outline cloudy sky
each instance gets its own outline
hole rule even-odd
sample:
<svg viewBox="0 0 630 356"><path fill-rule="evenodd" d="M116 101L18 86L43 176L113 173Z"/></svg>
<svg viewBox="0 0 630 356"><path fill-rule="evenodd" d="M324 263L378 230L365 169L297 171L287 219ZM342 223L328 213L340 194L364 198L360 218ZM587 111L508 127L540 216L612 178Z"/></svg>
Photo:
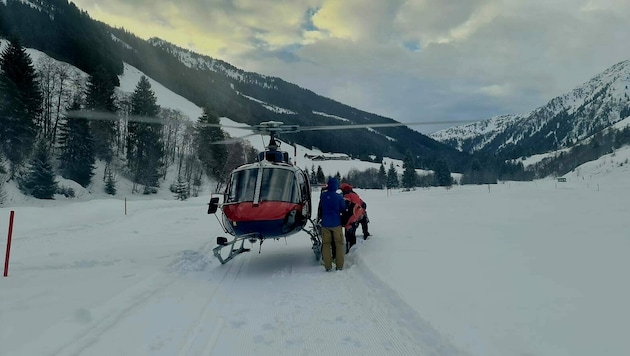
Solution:
<svg viewBox="0 0 630 356"><path fill-rule="evenodd" d="M479 120L502 114L527 112L572 89L616 63L630 58L630 1L620 0L242 0L71 0L94 18L116 27L123 27L143 38L158 37L194 51L220 59L245 70L278 77L349 105L403 122L446 120ZM418 130L427 133L441 127L428 126Z"/></svg>

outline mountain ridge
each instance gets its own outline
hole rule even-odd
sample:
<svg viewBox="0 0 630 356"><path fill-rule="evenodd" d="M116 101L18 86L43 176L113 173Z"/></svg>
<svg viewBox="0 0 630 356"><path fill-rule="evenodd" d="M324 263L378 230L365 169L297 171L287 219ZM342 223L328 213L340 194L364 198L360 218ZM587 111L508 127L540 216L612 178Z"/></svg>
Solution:
<svg viewBox="0 0 630 356"><path fill-rule="evenodd" d="M441 130L428 135L434 139L448 144L464 152L474 153L476 152L493 153L507 159L513 159L573 147L588 138L622 120L630 114L630 60L625 60L613 65L591 79L568 92L552 99L544 105L524 114L512 114L497 116L487 120Z"/></svg>
<svg viewBox="0 0 630 356"><path fill-rule="evenodd" d="M108 31L129 47L120 44L121 58L177 93L188 98L197 105L204 106L210 96L212 106L219 115L229 117L235 121L252 125L265 121L276 121L304 126L313 125L330 125L339 124L339 118L350 123L362 124L381 123L399 123L393 119L360 110L323 96L277 77L268 76L242 70L226 62L185 49L158 38L152 38L145 41L123 30L108 27ZM468 156L405 126L373 129L355 130L350 134L339 130L325 133L302 132L283 136L286 141L299 143L307 147L314 146L326 151L342 151L356 158L368 160L385 156L400 158L410 149L418 158L418 168L432 168L439 159L445 159L455 170L463 171L469 160ZM162 70L164 64L152 64L150 59L157 56L169 64L170 71ZM179 72L179 78L174 78L169 74L175 67ZM151 56L139 56L138 52L145 54L153 52Z"/></svg>
<svg viewBox="0 0 630 356"><path fill-rule="evenodd" d="M342 123L370 124L377 123L399 123L393 119L355 108L278 78L242 70L224 61L187 50L156 37L145 40L121 28L116 28L90 18L88 14L66 0L6 0L0 3L0 36L6 37L13 33L23 37L25 46L39 50L89 73L103 66L117 85L125 63L133 66L175 93L202 107L206 107L237 122L252 125L265 121L277 121L298 125L332 125ZM589 138L630 114L628 91L630 61L621 61L570 92L552 99L545 105L523 114L506 114L468 125L455 127L425 135L404 126L384 128L293 133L281 136L284 141L331 152L344 152L355 158L378 163L383 157L402 158L408 150L414 155L416 168L430 170L445 162L453 172L465 172L482 164L484 170L493 171L500 180L506 167L511 178L517 178L519 167L507 167L514 159L580 146Z"/></svg>

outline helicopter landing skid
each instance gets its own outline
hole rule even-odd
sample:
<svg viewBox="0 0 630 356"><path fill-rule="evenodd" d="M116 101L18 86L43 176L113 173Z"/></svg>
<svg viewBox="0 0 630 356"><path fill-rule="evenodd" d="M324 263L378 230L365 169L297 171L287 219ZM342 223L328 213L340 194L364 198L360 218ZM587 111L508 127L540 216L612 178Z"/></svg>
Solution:
<svg viewBox="0 0 630 356"><path fill-rule="evenodd" d="M313 244L312 248L315 255L315 257L316 261L320 261L322 256L322 243L313 239Z"/></svg>
<svg viewBox="0 0 630 356"><path fill-rule="evenodd" d="M313 228L308 230L304 229L310 236L313 244L312 247L313 253L314 251L316 261L320 261L322 256L322 249L321 226L318 224L316 224L311 221Z"/></svg>
<svg viewBox="0 0 630 356"><path fill-rule="evenodd" d="M226 263L237 255L244 252L250 251L250 248L244 248L245 238L236 238L229 242L228 243L226 237L218 237L216 242L220 245L213 249L213 253L215 257L219 260L222 265ZM229 246L230 247L230 251L227 257L223 258L221 255L221 250ZM239 241L241 242L240 247L235 248L235 244Z"/></svg>

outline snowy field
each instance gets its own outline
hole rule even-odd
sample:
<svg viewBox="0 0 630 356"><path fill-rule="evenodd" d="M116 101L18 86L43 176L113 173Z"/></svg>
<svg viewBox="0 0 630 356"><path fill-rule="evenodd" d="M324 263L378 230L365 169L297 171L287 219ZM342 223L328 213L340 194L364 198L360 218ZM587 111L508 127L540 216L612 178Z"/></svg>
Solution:
<svg viewBox="0 0 630 356"><path fill-rule="evenodd" d="M215 218L206 214L207 196L182 202L166 197L150 200L128 200L126 216L123 197L75 202L57 201L0 208L0 237L6 234L10 210L16 211L9 277L0 279L0 355L320 355L324 354L371 355L466 355L489 356L524 355L582 356L630 354L627 332L630 318L628 272L630 268L630 167L627 163L630 149L585 165L561 184L552 179L526 183L506 182L498 185L424 189L408 192L358 191L368 204L372 237L352 248L343 271L327 273L314 259L308 237L304 232L282 240L265 242L259 255L257 246L222 266L212 255L216 237L223 234Z"/></svg>
<svg viewBox="0 0 630 356"><path fill-rule="evenodd" d="M116 198L95 194L103 189L95 184L90 194L77 188L76 200L40 201L21 197L12 185L5 186L8 201L0 209L0 238L4 240L11 211L16 211L9 276L0 280L0 356L81 355L97 356L124 355L398 355L555 356L630 355L628 332L630 289L627 275L630 270L630 148L582 166L563 183L550 180L523 183L507 182L497 185L423 189L410 192L357 191L367 201L372 237L352 248L343 271L328 273L315 261L305 232L282 240L265 242L259 255L257 247L222 266L211 254L217 236L224 234L215 218L206 214L208 195L180 202L166 188L159 196L129 196L130 185L120 180ZM318 153L298 146L297 163L301 168L322 165L326 174L345 173L352 167L361 170L379 165L353 161L311 162L303 154ZM159 104L181 111L195 121L202 110L151 80ZM132 91L142 73L126 64L120 90ZM233 137L250 133L234 129ZM257 140L254 147L262 148L263 141ZM30 50L35 59L43 54ZM223 117L221 123L234 124Z"/></svg>

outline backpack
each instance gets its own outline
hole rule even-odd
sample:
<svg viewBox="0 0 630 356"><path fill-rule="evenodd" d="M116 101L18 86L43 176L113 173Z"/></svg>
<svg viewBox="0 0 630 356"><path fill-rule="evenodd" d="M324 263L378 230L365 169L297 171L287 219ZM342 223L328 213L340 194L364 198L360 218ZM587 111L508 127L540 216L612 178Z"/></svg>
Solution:
<svg viewBox="0 0 630 356"><path fill-rule="evenodd" d="M348 222L353 215L354 209L354 203L348 200L346 200L346 209L342 212L341 217L341 225L345 227L348 223Z"/></svg>

